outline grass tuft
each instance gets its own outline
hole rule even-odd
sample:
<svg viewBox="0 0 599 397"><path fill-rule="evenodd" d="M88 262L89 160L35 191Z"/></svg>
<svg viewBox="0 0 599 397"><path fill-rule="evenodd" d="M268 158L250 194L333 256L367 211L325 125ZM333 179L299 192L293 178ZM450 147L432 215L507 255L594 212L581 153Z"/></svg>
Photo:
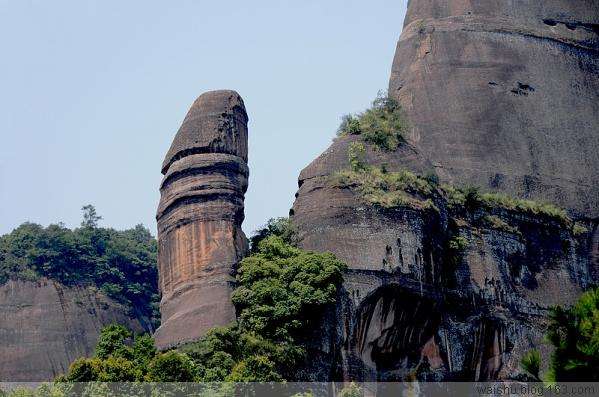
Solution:
<svg viewBox="0 0 599 397"><path fill-rule="evenodd" d="M407 125L405 118L397 101L385 94L380 92L370 108L361 113L354 115L349 114L342 117L342 121L338 129L338 136L355 135L360 135L363 141L371 144L382 150L391 151L395 150L404 139L403 135Z"/></svg>

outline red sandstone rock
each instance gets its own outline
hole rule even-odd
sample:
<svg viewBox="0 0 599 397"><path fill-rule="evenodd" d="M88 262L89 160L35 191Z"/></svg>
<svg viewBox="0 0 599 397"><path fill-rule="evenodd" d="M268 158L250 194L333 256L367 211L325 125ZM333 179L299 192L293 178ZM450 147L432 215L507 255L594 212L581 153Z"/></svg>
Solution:
<svg viewBox="0 0 599 397"><path fill-rule="evenodd" d="M442 181L476 185L522 197L549 201L587 216L599 216L599 59L599 5L596 0L531 0L509 1L485 0L412 0L409 4L403 32L398 42L389 85L389 94L400 101L412 125L408 139L424 157L430 160Z"/></svg>
<svg viewBox="0 0 599 397"><path fill-rule="evenodd" d="M145 332L139 321L129 317L127 308L115 302L94 288L88 287L67 287L57 282L45 279L35 282L11 280L0 286L0 381L13 382L46 381L66 372L71 362L80 357L92 355L101 329L105 326L114 323L124 324L138 333Z"/></svg>
<svg viewBox="0 0 599 397"><path fill-rule="evenodd" d="M347 149L356 136L342 136L300 173L298 194L291 212L303 249L332 252L349 265L337 306L315 333L309 364L302 372L308 380L402 380L422 369L426 380L483 380L511 378L521 372L519 361L524 353L536 347L548 358L547 347L541 343L546 330L548 307L573 303L584 289L598 282L599 155L599 6L592 0L503 1L487 0L410 0L406 24L397 48L388 93L400 101L412 126L404 143L392 153L368 148L366 155L368 164L385 165L389 172L407 168L421 175L434 169L443 182L475 185L521 197L548 200L587 217L588 234L576 237L565 227L544 217L495 209L463 214L449 221L449 209L442 199L435 203L439 211L427 212L405 206L387 210L372 206L353 189L336 187L329 178L337 171L349 168ZM495 215L514 228L502 231L485 223L484 216ZM447 248L448 241L459 233L467 242L458 255Z"/></svg>
<svg viewBox="0 0 599 397"><path fill-rule="evenodd" d="M241 97L235 91L213 91L201 95L192 105L165 158L162 169L164 176L160 189L161 199L157 213L159 253L159 283L162 294L161 308L162 324L154 335L158 348L165 348L201 337L209 328L228 324L235 319L235 311L230 298L234 267L247 251L247 240L242 230L244 194L247 188L248 169L247 164L247 117Z"/></svg>

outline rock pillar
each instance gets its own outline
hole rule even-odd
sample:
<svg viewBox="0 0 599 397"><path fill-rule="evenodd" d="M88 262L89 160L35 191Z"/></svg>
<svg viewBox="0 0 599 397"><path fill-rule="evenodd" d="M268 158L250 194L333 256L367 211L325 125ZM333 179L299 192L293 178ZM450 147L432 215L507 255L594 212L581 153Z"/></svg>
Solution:
<svg viewBox="0 0 599 397"><path fill-rule="evenodd" d="M160 307L162 322L155 334L156 345L160 348L165 348L201 337L210 327L227 325L235 319L235 311L230 299L234 268L247 251L247 240L241 228L244 215L244 195L246 191L248 178L247 153L247 116L242 98L234 91L223 90L204 93L192 105L173 141L162 165L163 179L160 186L161 197L157 213L159 253L159 283L162 294Z"/></svg>

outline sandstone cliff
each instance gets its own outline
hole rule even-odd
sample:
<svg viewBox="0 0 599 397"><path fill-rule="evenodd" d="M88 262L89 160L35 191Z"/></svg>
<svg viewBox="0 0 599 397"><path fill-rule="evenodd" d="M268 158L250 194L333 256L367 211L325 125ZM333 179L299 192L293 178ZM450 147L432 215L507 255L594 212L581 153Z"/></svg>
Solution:
<svg viewBox="0 0 599 397"><path fill-rule="evenodd" d="M71 362L77 358L92 355L100 330L105 326L112 323L123 324L140 333L144 331L141 322L130 317L128 309L90 287L67 287L57 282L45 279L36 282L11 280L0 286L0 374L0 381L14 382L21 381L45 381L65 372Z"/></svg>
<svg viewBox="0 0 599 397"><path fill-rule="evenodd" d="M585 288L599 281L597 216L598 212L599 86L599 9L595 1L523 1L519 2L410 0L404 30L398 44L388 94L400 102L410 123L404 143L391 152L367 145L366 162L391 173L407 169L419 175L434 173L443 182L459 186L469 184L523 198L545 199L566 208L572 217L581 216L582 233L574 233L571 222L502 207L455 207L439 188L427 196L436 210L407 205L388 208L372 205L350 186L339 186L331 182L337 172L350 168L348 148L361 137L349 135L337 138L329 148L301 172L291 218L299 231L302 249L333 252L349 266L339 304L315 334L311 362L301 376L307 379L393 380L413 376L430 380L448 379L483 380L519 377L519 361L524 351L541 346L549 306L572 303Z"/></svg>
<svg viewBox="0 0 599 397"><path fill-rule="evenodd" d="M400 101L413 125L408 138L422 157L430 161L442 181L461 184L467 183L508 192L517 196L548 200L587 216L595 217L599 215L599 101L599 6L596 0L528 0L516 1L474 0L410 0L402 34L398 42L389 85L389 94Z"/></svg>
<svg viewBox="0 0 599 397"><path fill-rule="evenodd" d="M235 91L213 91L201 95L193 104L176 135L163 163L162 170L164 177L160 187L161 199L157 213L158 227L160 288L162 293L161 309L162 323L155 335L156 343L160 349L201 337L210 327L226 325L235 319L235 311L230 299L234 267L247 251L247 240L242 230L244 194L247 188L248 169L247 164L247 117L243 101Z"/></svg>

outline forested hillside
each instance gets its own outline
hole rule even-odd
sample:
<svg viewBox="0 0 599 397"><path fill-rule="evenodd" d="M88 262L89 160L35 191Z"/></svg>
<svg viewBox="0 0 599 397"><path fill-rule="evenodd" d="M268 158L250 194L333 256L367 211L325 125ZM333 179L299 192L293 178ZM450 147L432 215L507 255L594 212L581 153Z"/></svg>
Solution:
<svg viewBox="0 0 599 397"><path fill-rule="evenodd" d="M77 285L94 285L114 300L129 306L132 315L146 317L156 326L159 321L158 305L159 299L157 283L157 243L149 230L142 225L138 225L133 228L121 231L98 226L100 218L93 206L83 206L83 220L79 228L70 229L61 224L52 224L46 227L33 223L24 223L10 233L0 237L0 285L12 278L31 281L46 277L68 286Z"/></svg>

